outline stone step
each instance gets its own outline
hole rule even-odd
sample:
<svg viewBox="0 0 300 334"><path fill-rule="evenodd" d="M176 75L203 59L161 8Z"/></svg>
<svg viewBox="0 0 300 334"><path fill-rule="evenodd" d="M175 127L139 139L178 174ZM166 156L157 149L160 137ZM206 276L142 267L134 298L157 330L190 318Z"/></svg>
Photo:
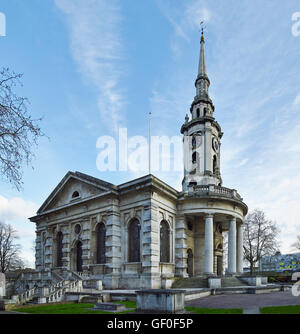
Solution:
<svg viewBox="0 0 300 334"><path fill-rule="evenodd" d="M247 283L246 283L242 281L237 277L223 277L221 280L221 287L232 287L243 286L247 286Z"/></svg>
<svg viewBox="0 0 300 334"><path fill-rule="evenodd" d="M175 281L172 286L172 288L207 288L208 286L208 282L207 278L197 277L192 277L190 278L182 278L175 280Z"/></svg>

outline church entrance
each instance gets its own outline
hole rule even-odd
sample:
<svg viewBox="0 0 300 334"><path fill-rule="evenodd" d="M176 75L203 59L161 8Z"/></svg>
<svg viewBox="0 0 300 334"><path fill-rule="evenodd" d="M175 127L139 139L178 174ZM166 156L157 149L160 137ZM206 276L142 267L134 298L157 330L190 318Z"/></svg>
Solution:
<svg viewBox="0 0 300 334"><path fill-rule="evenodd" d="M222 276L223 274L223 256L217 256L217 274L218 276Z"/></svg>
<svg viewBox="0 0 300 334"><path fill-rule="evenodd" d="M194 275L193 272L193 253L192 249L188 249L187 254L188 255L187 262L187 272L190 278L191 277Z"/></svg>
<svg viewBox="0 0 300 334"><path fill-rule="evenodd" d="M82 272L82 244L80 241L77 243L76 250L76 271L78 272Z"/></svg>

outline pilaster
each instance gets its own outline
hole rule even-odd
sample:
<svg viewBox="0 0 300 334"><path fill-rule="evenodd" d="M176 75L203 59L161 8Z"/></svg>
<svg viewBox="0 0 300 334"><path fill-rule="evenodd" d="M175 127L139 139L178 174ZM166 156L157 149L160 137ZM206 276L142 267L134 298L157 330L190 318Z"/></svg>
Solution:
<svg viewBox="0 0 300 334"><path fill-rule="evenodd" d="M142 258L142 264L141 287L144 288L160 288L161 284L160 280L159 265L159 233L158 208L150 199L150 204L144 206L143 212L142 237L142 250L141 254Z"/></svg>
<svg viewBox="0 0 300 334"><path fill-rule="evenodd" d="M184 215L177 215L176 218L176 222L175 229L176 227L175 240L175 275L178 277L184 277L182 278L188 277L187 268L187 239L186 230L185 219Z"/></svg>

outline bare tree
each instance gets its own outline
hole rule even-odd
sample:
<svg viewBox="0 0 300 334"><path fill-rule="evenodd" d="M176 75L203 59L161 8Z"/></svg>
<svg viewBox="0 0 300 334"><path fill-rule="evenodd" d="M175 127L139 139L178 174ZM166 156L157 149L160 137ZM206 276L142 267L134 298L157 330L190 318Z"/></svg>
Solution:
<svg viewBox="0 0 300 334"><path fill-rule="evenodd" d="M17 74L11 71L7 68L3 68L0 72L0 172L2 179L8 181L19 190L22 188L22 168L23 163L29 165L34 155L32 151L33 145L37 145L37 139L44 135L37 124L41 119L34 120L27 114L27 107L29 102L26 98L18 96L15 92L17 86L22 85L20 80L23 74Z"/></svg>
<svg viewBox="0 0 300 334"><path fill-rule="evenodd" d="M300 235L298 236L297 237L297 241L290 246L294 247L292 248L298 251L300 251Z"/></svg>
<svg viewBox="0 0 300 334"><path fill-rule="evenodd" d="M278 237L280 232L275 222L267 219L263 211L257 209L250 213L246 216L244 224L244 258L249 262L250 266L250 270L251 276L254 272L255 264L260 261L262 257L267 256L273 255L279 250L279 246Z"/></svg>
<svg viewBox="0 0 300 334"><path fill-rule="evenodd" d="M21 246L15 242L18 238L16 232L11 225L2 223L0 223L0 272L4 273L10 270L20 269L24 268L24 263L20 256Z"/></svg>

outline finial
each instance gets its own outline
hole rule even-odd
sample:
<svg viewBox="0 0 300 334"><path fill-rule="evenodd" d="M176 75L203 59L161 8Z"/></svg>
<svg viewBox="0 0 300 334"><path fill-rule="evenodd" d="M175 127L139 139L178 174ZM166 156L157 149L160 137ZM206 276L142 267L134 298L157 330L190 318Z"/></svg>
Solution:
<svg viewBox="0 0 300 334"><path fill-rule="evenodd" d="M204 43L204 31L206 28L206 26L204 26L204 21L202 21L200 22L201 32L201 43L203 41Z"/></svg>

